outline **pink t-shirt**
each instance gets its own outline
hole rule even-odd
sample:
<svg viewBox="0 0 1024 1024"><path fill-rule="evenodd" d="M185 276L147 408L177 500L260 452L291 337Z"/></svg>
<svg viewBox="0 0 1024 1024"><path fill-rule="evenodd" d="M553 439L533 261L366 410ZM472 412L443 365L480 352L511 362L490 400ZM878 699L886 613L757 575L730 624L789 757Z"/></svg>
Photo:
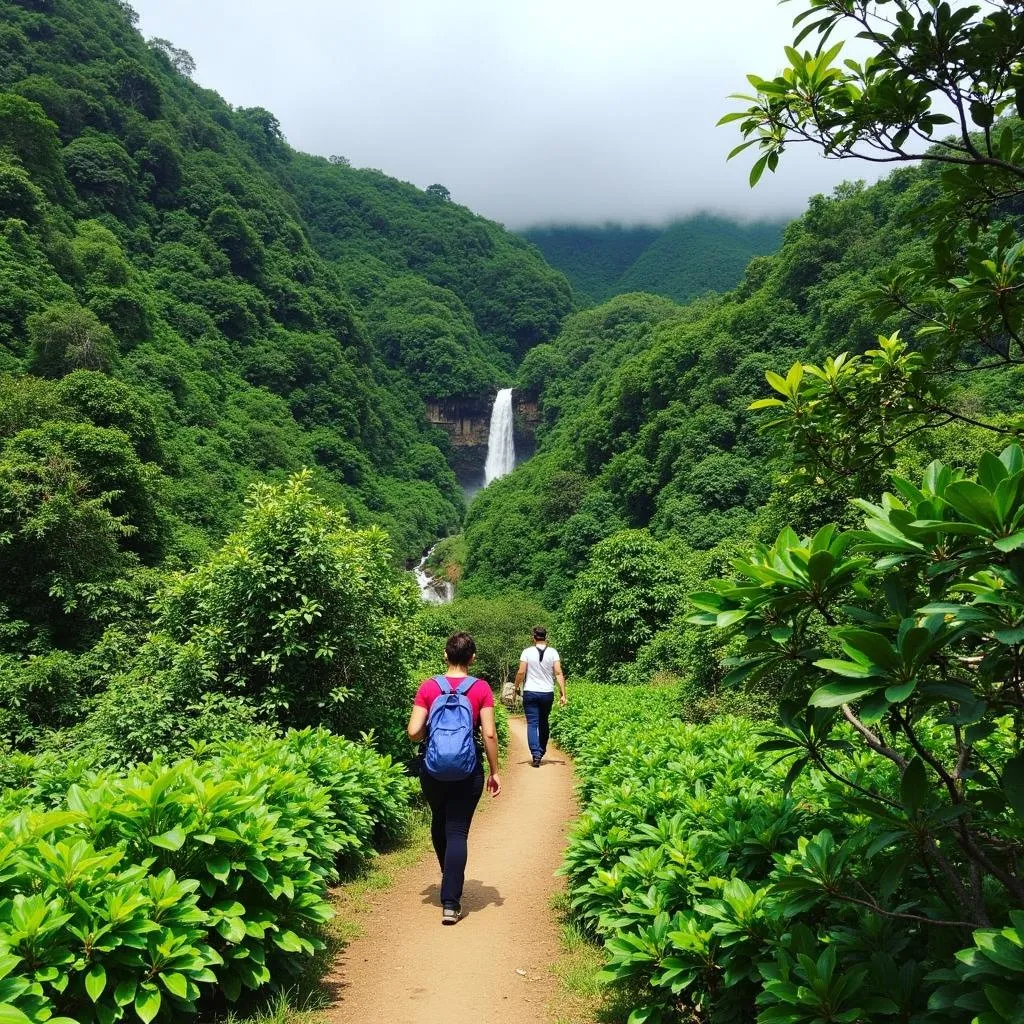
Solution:
<svg viewBox="0 0 1024 1024"><path fill-rule="evenodd" d="M478 727L480 723L480 710L485 707L494 707L494 699L493 694L487 682L478 678L466 694L473 710L474 728ZM441 689L435 678L431 678L424 681L419 688L414 699L414 705L424 708L428 713L432 704L441 695ZM454 690L464 681L464 677L453 677L447 676L449 682Z"/></svg>

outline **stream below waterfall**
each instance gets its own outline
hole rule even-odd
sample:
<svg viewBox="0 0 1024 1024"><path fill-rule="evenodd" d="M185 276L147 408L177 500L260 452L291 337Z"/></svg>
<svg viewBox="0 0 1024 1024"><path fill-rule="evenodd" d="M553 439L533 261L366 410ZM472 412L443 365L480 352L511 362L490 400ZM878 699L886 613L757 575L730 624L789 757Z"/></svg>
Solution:
<svg viewBox="0 0 1024 1024"><path fill-rule="evenodd" d="M513 391L510 387L498 391L492 408L488 436L488 446L484 470L484 486L511 473L515 466L514 410ZM450 581L433 577L425 570L426 563L434 549L433 545L422 557L417 566L411 570L415 576L421 597L426 603L441 604L450 602L454 595L454 586ZM468 501L473 495L467 495Z"/></svg>
<svg viewBox="0 0 1024 1024"><path fill-rule="evenodd" d="M435 548L431 547L423 556L417 566L412 570L418 585L421 597L425 602L433 604L443 604L452 601L454 588L451 582L431 576L425 569L425 564Z"/></svg>

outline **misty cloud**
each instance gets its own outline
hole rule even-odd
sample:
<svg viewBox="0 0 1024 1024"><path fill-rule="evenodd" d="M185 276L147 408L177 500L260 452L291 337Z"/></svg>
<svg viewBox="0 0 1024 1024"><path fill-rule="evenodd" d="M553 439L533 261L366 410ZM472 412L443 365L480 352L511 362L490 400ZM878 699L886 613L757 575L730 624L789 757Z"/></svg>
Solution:
<svg viewBox="0 0 1024 1024"><path fill-rule="evenodd" d="M292 0L287 4L255 0L134 0L144 35L165 37L191 52L199 65L194 78L239 106L264 106L276 113L291 144L311 153L346 155L354 166L374 167L423 187L437 181L450 188L453 199L514 228L545 222L657 222L702 209L750 218L794 215L809 197L847 178L878 176L870 166L826 161L809 147L792 147L776 176L766 175L756 190L747 188L748 154L727 165L725 156L739 139L734 125L715 129L717 118L737 105L726 96L745 89L747 71L770 75L779 67L795 9L766 0L636 0L628 5L607 0L380 0L372 5L346 0Z"/></svg>

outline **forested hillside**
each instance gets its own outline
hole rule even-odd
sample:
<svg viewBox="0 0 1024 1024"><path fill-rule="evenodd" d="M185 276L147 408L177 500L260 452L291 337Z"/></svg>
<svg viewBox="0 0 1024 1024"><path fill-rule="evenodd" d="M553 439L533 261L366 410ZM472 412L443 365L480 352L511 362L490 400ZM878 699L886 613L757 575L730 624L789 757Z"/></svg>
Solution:
<svg viewBox="0 0 1024 1024"><path fill-rule="evenodd" d="M771 495L778 451L745 409L764 389L764 372L799 357L823 357L840 337L849 348L865 349L875 337L878 321L853 299L890 260L913 251L918 242L904 216L931 186L925 173L907 169L870 188L846 185L831 196L816 196L803 216L788 226L780 252L753 260L735 291L682 306L650 295L625 295L571 317L555 341L534 348L521 365L519 384L539 395L545 425L538 454L511 477L497 482L478 497L469 516L465 590L494 588L503 580L544 595L557 607L598 541L624 528L650 528L653 538L673 540L704 551L727 539L747 536Z"/></svg>
<svg viewBox="0 0 1024 1024"><path fill-rule="evenodd" d="M778 486L791 465L788 454L746 409L764 393L766 372L799 360L821 360L838 348L863 353L878 336L912 322L905 310L881 318L861 299L888 266L912 262L922 249L912 212L935 191L936 171L907 168L870 187L848 185L812 200L806 213L787 227L780 252L753 260L735 291L682 306L648 295L626 295L572 316L556 340L530 350L520 369L519 385L538 394L545 421L539 451L531 461L478 496L468 516L462 594L486 594L509 587L539 596L548 607L564 609L566 629L579 628L579 640L563 639L563 646L576 656L576 666L633 673L709 668L708 660L690 650L696 633L685 621L684 594L748 540L771 540L786 521L807 527L831 517L849 518L855 481L839 477L826 487L791 490ZM984 433L951 422L930 434L927 445L911 435L899 451L906 470L923 469L941 442L956 465L970 465L990 441ZM964 401L1004 419L1017 409L1019 391L1013 371L987 379L955 381L953 389L971 388ZM609 647L603 656L587 653L597 633ZM622 607L608 604L620 586Z"/></svg>
<svg viewBox="0 0 1024 1024"><path fill-rule="evenodd" d="M569 285L527 243L451 201L442 185L423 191L374 171L296 153L268 110L232 106L191 80L192 58L165 40L143 41L130 6L117 0L3 0L0 36L0 660L0 730L4 747L31 752L50 743L81 751L84 765L118 764L259 726L327 724L350 734L378 729L383 747L401 752L397 719L382 719L370 696L385 677L404 680L421 653L414 586L400 571L403 561L461 523L464 498L446 459L448 436L426 425L423 398L485 392L510 381L525 350L554 336L571 305Z"/></svg>
<svg viewBox="0 0 1024 1024"><path fill-rule="evenodd" d="M404 833L409 809L404 723L410 687L436 649L419 618L422 604L402 562L462 521L464 498L446 459L448 436L426 425L424 399L488 391L510 382L525 350L554 336L572 305L569 284L525 242L452 202L442 185L423 191L371 170L293 152L272 112L231 105L191 80L192 58L167 40L142 40L130 5L115 0L0 0L0 826L6 842L0 892L0 1017L11 1023L206 1018L273 986L283 991L323 943L329 885Z"/></svg>
<svg viewBox="0 0 1024 1024"><path fill-rule="evenodd" d="M507 381L526 347L551 336L570 307L568 288L521 240L449 201L441 188L427 193L377 173L298 154L289 148L272 113L258 108L234 108L188 79L189 56L162 40L146 44L133 28L131 10L113 0L55 0L28 5L6 0L0 42L0 149L4 154L3 310L0 314L3 369L31 371L56 383L36 386L31 417L8 421L7 436L63 417L82 421L82 430L122 428L134 443L122 458L143 464L156 525L125 519L150 562L169 552L196 550L236 520L241 496L252 479L309 465L318 467L317 485L349 509L357 521L385 523L400 553L411 553L459 519L461 499L444 460L444 439L423 430L421 398L477 391ZM56 384L76 369L85 374Z"/></svg>
<svg viewBox="0 0 1024 1024"><path fill-rule="evenodd" d="M579 298L586 303L600 303L614 296L631 292L650 292L684 303L709 291L724 292L736 286L752 257L772 253L780 245L784 223L773 221L742 223L722 217L702 214L676 221L663 228L609 224L599 227L560 225L533 228L523 233L525 238L539 248L548 262L566 274Z"/></svg>
<svg viewBox="0 0 1024 1024"><path fill-rule="evenodd" d="M409 829L407 714L415 682L435 673L446 635L470 628L492 684L512 675L529 624L548 624L570 678L553 734L576 761L582 809L566 852L570 925L604 949L600 982L617 988L631 1024L997 1024L1024 1020L1024 78L1024 3L950 6L942 0L804 0L782 75L758 78L723 122L738 128L752 183L784 166L797 141L833 157L905 164L875 186L847 185L812 199L773 252L772 232L699 218L656 235L623 227L584 233L572 280L602 303L577 309L567 280L523 240L457 206L441 183L422 191L373 171L293 152L270 111L233 106L191 81L192 59L166 40L143 41L124 0L0 0L0 833L0 1021L7 1024L234 1019L321 962L331 885ZM467 511L448 461L448 436L425 424L425 401L501 386L519 390L518 419L540 416L537 455L481 491ZM402 561L459 524L432 556L457 586L453 603L426 608ZM844 33L874 51L864 66L840 53ZM504 890L484 879L476 894L497 915ZM572 251L573 231L550 230L550 244ZM541 789L549 763L520 771Z"/></svg>
<svg viewBox="0 0 1024 1024"><path fill-rule="evenodd" d="M559 652L574 674L555 734L576 760L583 810L564 862L574 925L604 948L602 982L614 988L630 1022L998 1024L1024 1018L1024 753L1024 452L1021 447L1024 346L1024 7L896 0L850 4L811 0L799 5L783 71L770 78L748 75L750 90L721 121L738 127L752 185L784 167L797 142L836 158L911 165L870 188L848 186L813 200L774 255L753 260L735 291L681 306L649 296L624 296L571 317L558 338L529 352L518 380L539 395L546 427L536 458L482 493L467 518L463 593L517 586L559 609ZM842 38L871 50L863 64L847 56Z"/></svg>

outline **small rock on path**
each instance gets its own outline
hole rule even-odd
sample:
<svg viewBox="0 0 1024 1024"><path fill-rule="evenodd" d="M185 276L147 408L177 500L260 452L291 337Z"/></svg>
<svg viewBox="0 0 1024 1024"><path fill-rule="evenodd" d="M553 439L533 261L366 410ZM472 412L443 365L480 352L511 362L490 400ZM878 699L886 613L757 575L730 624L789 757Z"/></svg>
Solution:
<svg viewBox="0 0 1024 1024"><path fill-rule="evenodd" d="M510 720L510 743L501 796L493 801L485 792L471 828L462 920L454 927L441 926L438 866L432 850L376 900L361 922L367 934L347 945L326 981L334 1002L324 1015L327 1024L442 1024L446 1021L473 1021L477 1024L544 1024L550 1019L548 1008L557 982L548 966L560 955L559 932L548 902L561 883L553 876L562 861L568 827L576 812L571 762L560 751L550 748L541 769L531 768L523 719Z"/></svg>

